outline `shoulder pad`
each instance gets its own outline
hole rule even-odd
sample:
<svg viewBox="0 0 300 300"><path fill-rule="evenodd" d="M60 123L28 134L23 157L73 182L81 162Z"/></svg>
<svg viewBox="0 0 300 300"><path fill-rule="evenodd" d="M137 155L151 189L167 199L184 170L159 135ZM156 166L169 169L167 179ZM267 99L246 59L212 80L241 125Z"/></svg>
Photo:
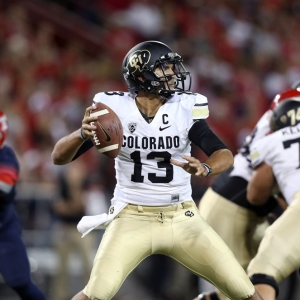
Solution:
<svg viewBox="0 0 300 300"><path fill-rule="evenodd" d="M113 98L125 97L123 96L128 96L128 93L126 93L118 91L109 91L107 92L102 92L98 93L94 96L93 103L99 102L103 102L105 103L107 101L115 99Z"/></svg>

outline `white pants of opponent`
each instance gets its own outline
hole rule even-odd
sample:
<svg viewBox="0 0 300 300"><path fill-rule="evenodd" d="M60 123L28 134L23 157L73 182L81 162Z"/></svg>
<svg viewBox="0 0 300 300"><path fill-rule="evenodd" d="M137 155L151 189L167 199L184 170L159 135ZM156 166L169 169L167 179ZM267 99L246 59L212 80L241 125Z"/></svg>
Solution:
<svg viewBox="0 0 300 300"><path fill-rule="evenodd" d="M123 209L108 226L102 240L96 255L90 279L83 291L86 296L93 300L109 300L115 295L126 278L142 260L153 254L162 254L171 257L195 274L212 283L231 299L236 300L246 299L253 295L255 291L254 287L243 269L234 257L231 251L216 233L203 219L193 200L174 205L157 207L134 205L130 204Z"/></svg>

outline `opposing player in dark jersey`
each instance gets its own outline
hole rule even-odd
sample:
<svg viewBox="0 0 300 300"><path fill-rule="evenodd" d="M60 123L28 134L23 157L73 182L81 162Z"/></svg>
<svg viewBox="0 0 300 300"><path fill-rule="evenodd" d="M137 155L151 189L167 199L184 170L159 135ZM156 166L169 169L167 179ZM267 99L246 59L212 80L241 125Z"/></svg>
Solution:
<svg viewBox="0 0 300 300"><path fill-rule="evenodd" d="M222 238L233 252L235 256L244 269L246 270L251 260L255 255L264 233L270 224L265 218L278 204L273 195L261 206L253 205L247 201L247 188L248 182L252 176L253 170L251 166L250 151L250 146L271 132L270 121L274 109L279 103L293 99L300 100L299 82L295 82L291 89L276 95L269 109L260 119L253 130L251 135L247 136L243 146L234 157L234 168L223 173L214 181L212 185L206 192L200 201L199 208L201 214L204 218ZM217 291L200 294L197 298L208 300L229 300L223 294Z"/></svg>
<svg viewBox="0 0 300 300"><path fill-rule="evenodd" d="M8 131L8 124L6 116L1 110L0 113L0 272L4 279L5 283L9 286L24 300L45 300L46 298L36 285L32 282L30 275L30 268L25 246L22 239L20 223L14 207L15 185L18 179L19 169L19 165L13 150L8 146L4 144Z"/></svg>
<svg viewBox="0 0 300 300"><path fill-rule="evenodd" d="M117 182L109 213L97 216L86 217L78 224L78 228L84 235L95 228L107 227L96 256L90 279L83 291L79 292L72 300L96 299L107 300L113 297L129 274L143 259L153 254L163 254L173 258L194 273L208 280L215 285L225 294L234 300L249 299L261 299L242 267L238 264L232 253L222 240L201 217L191 195L191 175L202 177L220 173L231 167L233 162L233 155L222 142L210 129L205 121L208 116L208 105L206 96L190 92L190 73L185 70L181 57L164 44L156 41L148 41L137 45L128 52L123 62L123 73L129 92L108 92L95 94L94 102L102 102L114 110L121 120L124 130L123 144L120 153L115 159L115 166ZM95 128L91 123L98 118L89 113L95 107L91 106L86 109L81 128L58 141L53 150L52 157L55 164L66 164L77 158L80 154L92 147L91 137ZM191 141L199 146L208 156L207 160L203 163L191 156Z"/></svg>

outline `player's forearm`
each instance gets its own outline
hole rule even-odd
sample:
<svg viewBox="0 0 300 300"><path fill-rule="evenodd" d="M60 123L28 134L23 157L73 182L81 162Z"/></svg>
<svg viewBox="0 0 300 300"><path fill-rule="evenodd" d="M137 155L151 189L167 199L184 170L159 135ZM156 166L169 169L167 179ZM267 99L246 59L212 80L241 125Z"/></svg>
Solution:
<svg viewBox="0 0 300 300"><path fill-rule="evenodd" d="M271 194L270 191L269 191L264 188L263 181L261 184L257 185L253 185L250 180L247 189L247 200L253 205L262 205L266 203L269 198Z"/></svg>
<svg viewBox="0 0 300 300"><path fill-rule="evenodd" d="M212 169L212 173L210 174L215 175L221 173L226 170L232 167L234 163L234 160L233 155L231 151L227 149L222 149L215 151L205 162L205 163L210 165Z"/></svg>
<svg viewBox="0 0 300 300"><path fill-rule="evenodd" d="M247 188L247 200L253 205L262 205L266 203L271 195L272 195L272 191L276 185L276 181L272 171L272 167L267 164L263 162L256 169L253 173L251 178L249 181Z"/></svg>
<svg viewBox="0 0 300 300"><path fill-rule="evenodd" d="M51 155L53 163L57 165L61 165L66 164L72 161L72 160L81 146L84 142L80 137L80 133L78 129L76 131L67 136L64 137L59 140L54 147L53 151Z"/></svg>

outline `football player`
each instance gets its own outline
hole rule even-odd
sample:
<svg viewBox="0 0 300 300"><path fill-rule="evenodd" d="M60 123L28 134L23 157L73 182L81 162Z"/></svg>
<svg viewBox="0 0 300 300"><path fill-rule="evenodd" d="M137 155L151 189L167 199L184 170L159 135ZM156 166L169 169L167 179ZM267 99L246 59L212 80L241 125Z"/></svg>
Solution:
<svg viewBox="0 0 300 300"><path fill-rule="evenodd" d="M271 195L264 205L253 205L247 201L247 186L253 172L251 165L250 152L250 145L259 140L271 132L270 121L274 108L283 101L294 99L295 100L300 100L299 82L294 82L292 88L275 96L269 110L264 114L258 122L250 135L246 137L244 144L234 158L234 169L222 173L207 190L199 202L199 207L200 213L203 217L222 238L233 252L235 256L244 269L246 270L251 260L257 252L258 246L269 223L266 219L267 215L277 207L277 195ZM229 300L224 295L217 291L207 293L203 293L198 296L198 299L215 300Z"/></svg>
<svg viewBox="0 0 300 300"><path fill-rule="evenodd" d="M201 217L191 195L191 175L202 177L220 173L231 167L233 163L233 155L223 143L210 129L205 120L208 116L208 105L206 96L190 92L191 77L184 67L181 57L164 44L156 41L147 41L137 45L128 52L123 61L123 73L129 92L102 92L95 95L94 102L102 102L114 110L121 120L124 130L123 144L120 153L115 159L115 166L117 182L109 213L98 217L84 217L78 225L78 229L84 235L94 228L106 227L105 233L98 249L89 281L83 290L74 296L73 300L102 299L112 299L130 272L144 259L153 254L164 254L176 260L192 272L206 279L216 286L226 295L232 299L261 299L245 272L225 243ZM90 111L96 108L92 105L86 109L81 128L57 141L51 156L55 164L68 164L94 145L91 140L95 126L91 123L98 118L90 115ZM191 157L191 141L199 146L209 158L204 162L200 162L197 158Z"/></svg>
<svg viewBox="0 0 300 300"><path fill-rule="evenodd" d="M0 250L0 273L3 277L6 284L10 287L24 300L32 299L37 300L45 300L46 298L37 286L32 282L30 275L30 268L25 246L22 239L20 223L14 206L15 186L18 179L19 169L19 165L16 157L12 149L8 146L4 144L8 131L8 124L6 115L0 110Z"/></svg>
<svg viewBox="0 0 300 300"><path fill-rule="evenodd" d="M300 140L300 100L290 100L281 103L274 108L270 124L273 133L263 138L258 142L250 146L251 164L255 170L249 182L247 190L247 197L250 203L254 205L263 205L271 194L273 190L277 185L288 205L287 209L283 213L266 231L258 250L257 254L251 261L247 270L257 287L266 300L274 300L278 294L278 288L277 284L288 276L300 266L300 247L299 243L300 237L300 162L299 158Z"/></svg>

